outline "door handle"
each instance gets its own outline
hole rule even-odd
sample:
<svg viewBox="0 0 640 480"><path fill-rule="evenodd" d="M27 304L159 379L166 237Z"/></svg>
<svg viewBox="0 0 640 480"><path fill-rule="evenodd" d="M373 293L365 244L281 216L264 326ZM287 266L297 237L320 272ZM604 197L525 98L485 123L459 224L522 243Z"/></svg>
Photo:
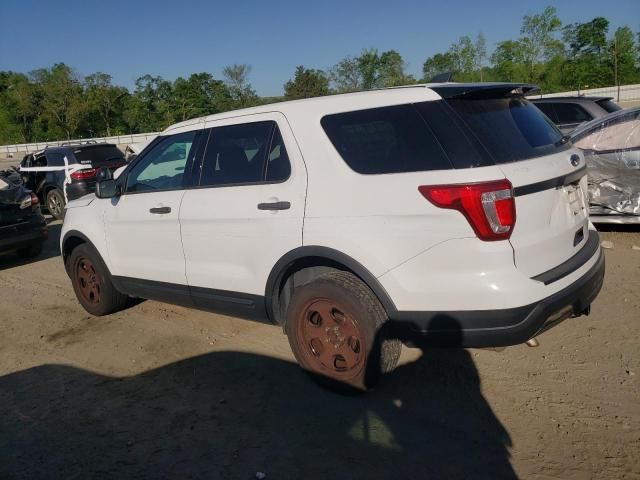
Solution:
<svg viewBox="0 0 640 480"><path fill-rule="evenodd" d="M155 207L150 209L149 212L153 214L167 214L171 212L171 207L165 207L167 206L163 207Z"/></svg>
<svg viewBox="0 0 640 480"><path fill-rule="evenodd" d="M291 208L291 203L287 201L277 201L275 202L269 202L259 203L256 207L260 210L285 210Z"/></svg>

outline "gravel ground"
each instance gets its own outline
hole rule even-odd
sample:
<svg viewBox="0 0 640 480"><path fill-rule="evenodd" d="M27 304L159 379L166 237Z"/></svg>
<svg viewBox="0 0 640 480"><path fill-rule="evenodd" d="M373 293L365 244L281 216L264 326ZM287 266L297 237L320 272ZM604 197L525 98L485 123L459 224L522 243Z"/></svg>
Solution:
<svg viewBox="0 0 640 480"><path fill-rule="evenodd" d="M262 471L267 479L484 478L582 479L640 478L640 351L637 346L640 330L640 249L639 229L602 233L615 247L606 251L607 271L604 287L589 316L569 320L539 337L540 347L515 346L500 352L484 350L403 350L402 365L369 394L344 397L318 388L296 365L280 328L148 301L108 317L92 318L79 307L58 255L56 241L61 226L52 223L51 238L42 257L26 263L9 254L0 257L0 479L69 478L162 478L253 479Z"/></svg>

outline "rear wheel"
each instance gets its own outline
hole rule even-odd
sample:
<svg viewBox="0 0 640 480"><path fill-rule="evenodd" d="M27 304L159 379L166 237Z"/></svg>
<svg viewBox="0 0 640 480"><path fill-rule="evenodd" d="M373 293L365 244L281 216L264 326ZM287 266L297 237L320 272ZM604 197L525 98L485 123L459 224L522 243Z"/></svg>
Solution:
<svg viewBox="0 0 640 480"><path fill-rule="evenodd" d="M56 219L61 220L64 218L64 213L65 201L63 193L57 189L51 189L47 194L46 198L46 202L47 208L50 214Z"/></svg>
<svg viewBox="0 0 640 480"><path fill-rule="evenodd" d="M376 383L381 373L390 372L397 364L401 350L401 342L384 337L382 327L387 318L384 309L372 291L358 278L347 272L338 271L325 274L295 290L287 311L286 331L293 352L299 364L318 380L333 387L349 387L364 391Z"/></svg>
<svg viewBox="0 0 640 480"><path fill-rule="evenodd" d="M76 296L83 307L88 313L98 316L106 315L122 309L127 306L128 297L117 290L113 284L109 273L98 253L88 245L84 244L75 248L70 255L68 269Z"/></svg>

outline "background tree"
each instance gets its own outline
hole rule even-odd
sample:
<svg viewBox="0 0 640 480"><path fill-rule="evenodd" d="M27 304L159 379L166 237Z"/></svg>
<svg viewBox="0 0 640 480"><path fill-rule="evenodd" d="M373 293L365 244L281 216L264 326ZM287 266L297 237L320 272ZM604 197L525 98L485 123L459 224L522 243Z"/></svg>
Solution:
<svg viewBox="0 0 640 480"><path fill-rule="evenodd" d="M362 77L358 59L353 57L346 57L339 61L330 71L330 80L333 85L335 90L340 93L352 92L360 89L362 84Z"/></svg>
<svg viewBox="0 0 640 480"><path fill-rule="evenodd" d="M222 72L225 79L233 100L235 104L235 108L240 108L250 106L259 103L257 95L252 88L248 79L251 69L250 65L244 64L234 64L224 68Z"/></svg>
<svg viewBox="0 0 640 480"><path fill-rule="evenodd" d="M122 87L113 86L111 76L102 72L98 72L85 77L85 92L87 99L90 113L95 113L98 118L96 131L105 131L107 136L111 136L114 122L120 111L120 105L125 97L129 95L128 90Z"/></svg>
<svg viewBox="0 0 640 480"><path fill-rule="evenodd" d="M324 72L320 70L308 69L303 66L298 66L294 74L294 78L286 82L284 86L284 99L289 100L307 98L328 95L330 92L328 79Z"/></svg>
<svg viewBox="0 0 640 480"><path fill-rule="evenodd" d="M557 15L555 7L547 6L541 14L527 15L523 17L523 23L520 32L522 36L519 41L521 46L525 65L527 66L528 76L528 81L533 82L536 80L536 68L543 60L552 56L552 53L556 52L560 43L555 36L562 24Z"/></svg>

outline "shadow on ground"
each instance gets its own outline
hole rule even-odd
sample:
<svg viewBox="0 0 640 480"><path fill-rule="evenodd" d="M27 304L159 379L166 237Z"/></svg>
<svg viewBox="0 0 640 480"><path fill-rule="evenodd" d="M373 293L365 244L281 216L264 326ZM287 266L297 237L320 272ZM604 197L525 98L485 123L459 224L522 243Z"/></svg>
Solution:
<svg viewBox="0 0 640 480"><path fill-rule="evenodd" d="M221 352L195 357L131 377L110 378L68 366L45 365L0 377L0 478L164 478L251 479L259 471L266 473L268 479L477 478L515 478L509 457L510 437L481 394L478 373L468 352L460 349L426 351L418 361L402 366L385 377L377 389L364 395L341 396L318 387L296 364L249 353Z"/></svg>
<svg viewBox="0 0 640 480"><path fill-rule="evenodd" d="M11 268L38 262L53 257L60 256L60 247L59 247L62 224L61 222L52 223L48 218L48 237L43 246L43 251L36 257L26 259L22 259L13 252L0 253L0 270Z"/></svg>

